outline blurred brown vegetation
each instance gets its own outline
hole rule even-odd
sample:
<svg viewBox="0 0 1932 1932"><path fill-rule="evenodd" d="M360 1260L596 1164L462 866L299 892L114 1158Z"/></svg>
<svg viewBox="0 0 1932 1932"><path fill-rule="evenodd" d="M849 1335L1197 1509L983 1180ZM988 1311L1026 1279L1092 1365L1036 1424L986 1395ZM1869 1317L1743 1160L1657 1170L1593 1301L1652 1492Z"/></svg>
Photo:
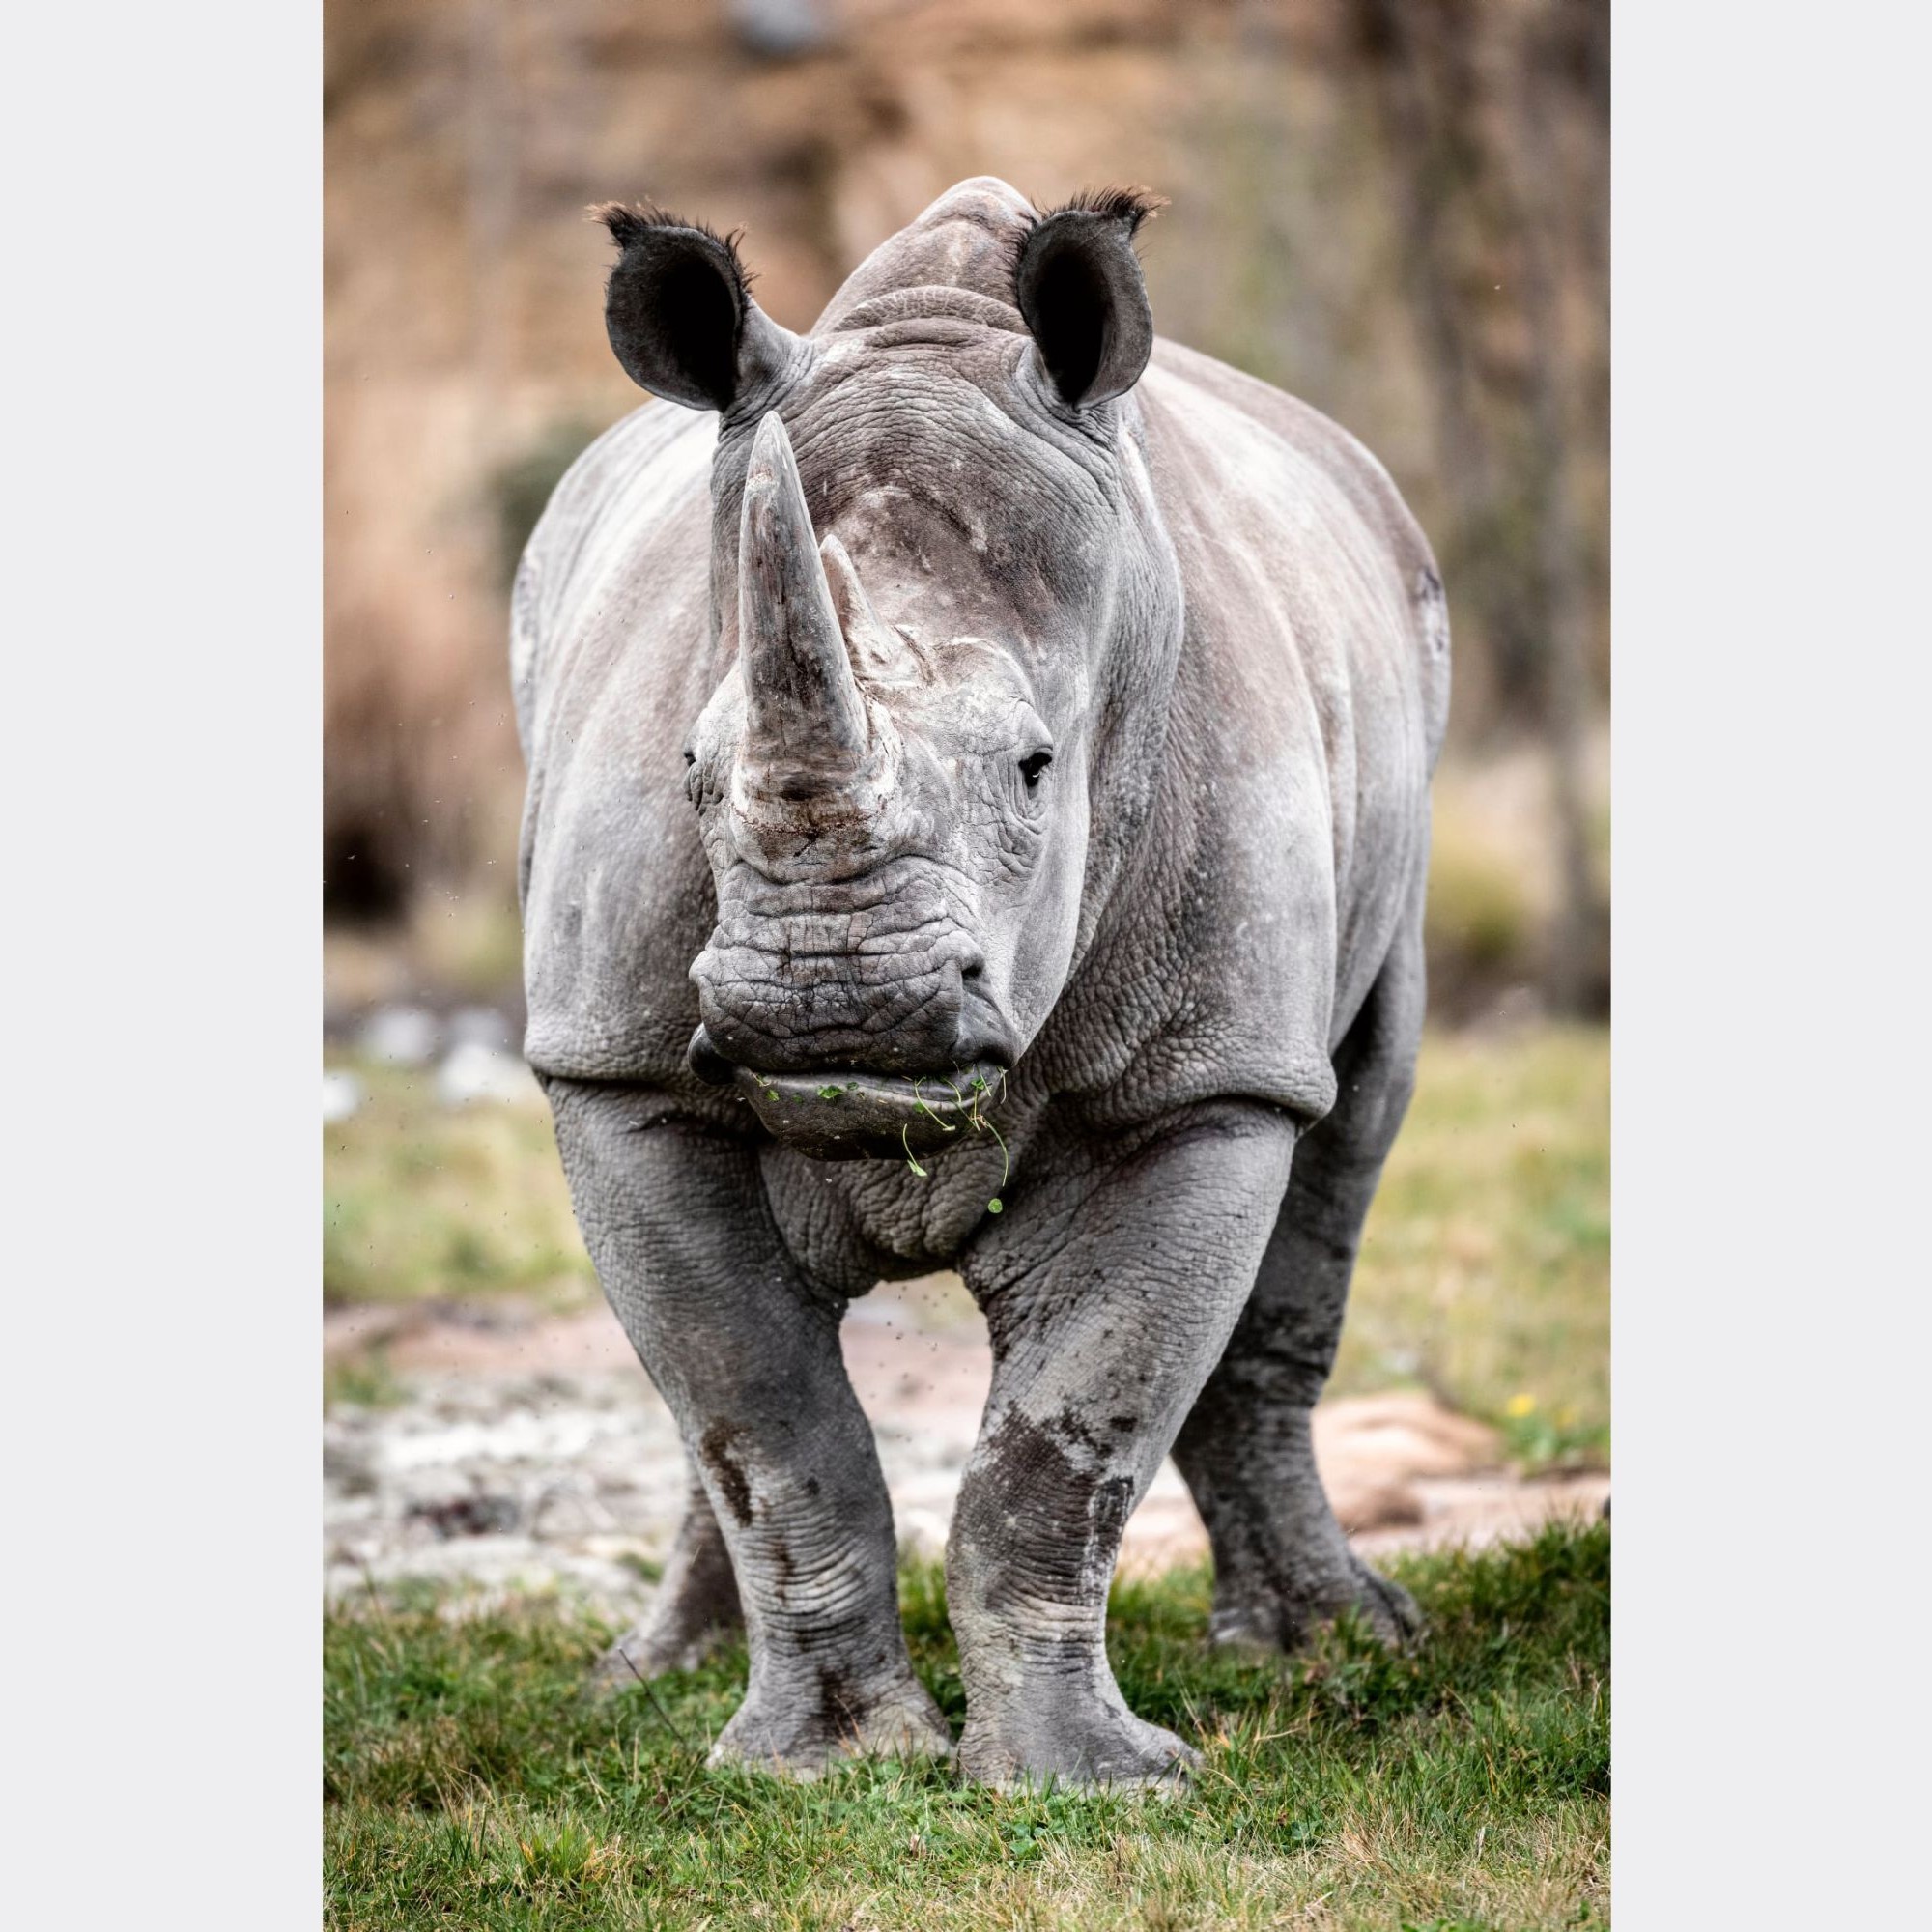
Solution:
<svg viewBox="0 0 1932 1932"><path fill-rule="evenodd" d="M1359 435L1393 471L1441 556L1458 653L1451 764L1478 775L1439 811L1433 964L1452 1004L1501 961L1561 1009L1599 1009L1608 1000L1602 725L1608 682L1608 7L1600 0L328 0L326 16L326 909L337 923L462 918L474 980L514 972L514 948L487 936L507 923L521 778L504 668L504 594L519 546L565 462L639 398L609 354L600 307L609 245L582 213L591 200L649 196L724 228L741 227L765 308L803 330L855 262L957 179L994 172L1046 203L1096 183L1139 182L1170 198L1143 249L1158 327L1304 396Z"/></svg>

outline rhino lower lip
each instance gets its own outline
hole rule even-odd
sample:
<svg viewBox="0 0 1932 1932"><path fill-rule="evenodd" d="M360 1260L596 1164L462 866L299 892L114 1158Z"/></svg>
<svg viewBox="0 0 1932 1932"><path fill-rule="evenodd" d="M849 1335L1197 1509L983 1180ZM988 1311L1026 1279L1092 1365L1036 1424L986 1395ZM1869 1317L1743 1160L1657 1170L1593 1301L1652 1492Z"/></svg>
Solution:
<svg viewBox="0 0 1932 1932"><path fill-rule="evenodd" d="M982 1061L940 1074L897 1075L861 1069L817 1068L802 1072L771 1073L737 1065L724 1059L701 1027L689 1049L692 1069L710 1084L729 1087L754 1109L763 1124L781 1141L818 1158L898 1157L937 1153L987 1135L989 1121L1006 1095L1007 1068L998 1062Z"/></svg>

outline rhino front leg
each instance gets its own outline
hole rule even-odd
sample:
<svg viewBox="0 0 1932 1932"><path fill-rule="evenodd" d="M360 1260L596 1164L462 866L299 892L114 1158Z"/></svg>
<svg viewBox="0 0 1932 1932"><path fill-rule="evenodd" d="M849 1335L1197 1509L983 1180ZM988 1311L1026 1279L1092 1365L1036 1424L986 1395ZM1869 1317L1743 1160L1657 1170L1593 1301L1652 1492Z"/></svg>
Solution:
<svg viewBox="0 0 1932 1932"><path fill-rule="evenodd" d="M741 1630L744 1622L730 1554L697 1468L688 1463L684 1516L649 1612L604 1652L592 1674L597 1687L612 1690L670 1670L694 1668L729 1636Z"/></svg>
<svg viewBox="0 0 1932 1932"><path fill-rule="evenodd" d="M967 1278L986 1310L994 1348L994 1376L980 1437L966 1471L947 1552L948 1593L968 1706L959 1762L971 1776L1003 1784L1023 1778L1143 1784L1176 1776L1194 1755L1178 1737L1128 1711L1105 1656L1105 1605L1122 1532L1221 1350L1252 1282L1289 1175L1294 1128L1286 1116L1245 1103L1196 1107L1088 1168L1035 1180L968 1262Z"/></svg>
<svg viewBox="0 0 1932 1932"><path fill-rule="evenodd" d="M1354 1556L1329 1504L1313 1457L1310 1414L1332 1368L1364 1219L1411 1094L1424 1000L1419 926L1390 959L1336 1057L1338 1102L1297 1147L1293 1174L1250 1300L1221 1360L1180 1434L1174 1454L1209 1533L1216 1572L1212 1633L1217 1641L1293 1650L1321 1623L1352 1607L1388 1642L1416 1635L1421 1620L1409 1596Z"/></svg>
<svg viewBox="0 0 1932 1932"><path fill-rule="evenodd" d="M770 1217L754 1154L738 1142L673 1117L651 1094L553 1081L549 1089L576 1214L608 1296L678 1424L734 1570L752 1657L748 1694L712 1749L714 1761L742 1760L810 1774L838 1756L952 1751L949 1728L910 1667L898 1613L893 1520L870 1429L849 1382L838 1346L839 1306L818 1293L794 1264Z"/></svg>

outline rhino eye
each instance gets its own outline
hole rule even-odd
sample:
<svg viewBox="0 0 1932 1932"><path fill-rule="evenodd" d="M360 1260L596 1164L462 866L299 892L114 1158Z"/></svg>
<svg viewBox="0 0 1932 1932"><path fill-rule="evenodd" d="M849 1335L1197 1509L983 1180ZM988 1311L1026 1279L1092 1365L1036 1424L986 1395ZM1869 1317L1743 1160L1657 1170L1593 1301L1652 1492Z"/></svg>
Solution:
<svg viewBox="0 0 1932 1932"><path fill-rule="evenodd" d="M1041 776L1052 760L1052 753L1044 749L1031 753L1019 761L1019 769L1029 792L1036 789Z"/></svg>

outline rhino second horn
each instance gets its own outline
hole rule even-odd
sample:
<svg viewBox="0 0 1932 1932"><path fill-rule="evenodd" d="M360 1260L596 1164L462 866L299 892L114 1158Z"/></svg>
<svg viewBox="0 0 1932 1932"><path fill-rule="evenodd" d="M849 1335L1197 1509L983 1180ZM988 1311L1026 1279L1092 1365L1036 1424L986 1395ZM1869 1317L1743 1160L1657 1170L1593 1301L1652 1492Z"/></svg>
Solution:
<svg viewBox="0 0 1932 1932"><path fill-rule="evenodd" d="M820 556L850 659L862 675L883 683L903 680L910 668L906 647L896 632L878 618L851 558L838 535L828 535L820 547Z"/></svg>
<svg viewBox="0 0 1932 1932"><path fill-rule="evenodd" d="M767 412L756 433L743 492L739 554L739 663L747 698L747 752L756 765L829 781L856 774L865 762L868 740L867 715L823 566L789 440L778 413Z"/></svg>

